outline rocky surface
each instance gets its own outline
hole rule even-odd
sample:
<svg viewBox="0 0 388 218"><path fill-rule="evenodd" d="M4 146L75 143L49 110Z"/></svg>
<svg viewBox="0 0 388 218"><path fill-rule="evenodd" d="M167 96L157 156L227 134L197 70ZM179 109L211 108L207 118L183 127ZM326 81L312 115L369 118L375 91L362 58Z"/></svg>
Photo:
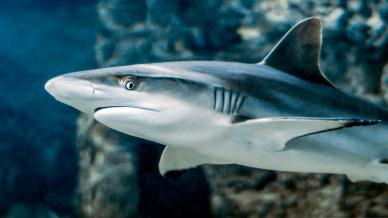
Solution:
<svg viewBox="0 0 388 218"><path fill-rule="evenodd" d="M284 173L252 169L239 166L207 166L205 167L213 192L211 201L214 217L293 217L297 218L302 217L386 217L388 213L388 190L386 185L361 182L354 184L348 181L345 176L318 174Z"/></svg>
<svg viewBox="0 0 388 218"><path fill-rule="evenodd" d="M386 105L388 93L387 59L388 33L388 2L379 0L369 1L303 1L299 0L275 1L266 0L256 1L200 0L196 1L182 0L100 0L97 8L103 29L97 38L96 59L100 67L159 61L197 59L258 62L287 30L299 20L311 16L321 17L324 22L324 43L321 57L323 70L337 87L382 105ZM197 215L219 217L281 217L388 216L388 186L366 182L350 183L344 176L275 172L236 166L207 166L186 172L176 179L168 179L158 176L156 167L162 146L118 134L96 123L91 118L81 117L79 121L79 146L81 153L81 176L80 191L83 214L87 217L98 217L103 214L112 217L140 217L186 216Z"/></svg>
<svg viewBox="0 0 388 218"><path fill-rule="evenodd" d="M79 140L78 142L80 154L80 194L80 203L82 212L85 217L103 218L106 217L131 217L136 214L139 201L139 191L136 165L137 157L131 151L131 146L124 146L129 144L135 146L139 144L132 138L117 134L113 134L100 124L94 122L93 117L82 115L78 120L78 131L77 135ZM87 137L92 134L94 137Z"/></svg>

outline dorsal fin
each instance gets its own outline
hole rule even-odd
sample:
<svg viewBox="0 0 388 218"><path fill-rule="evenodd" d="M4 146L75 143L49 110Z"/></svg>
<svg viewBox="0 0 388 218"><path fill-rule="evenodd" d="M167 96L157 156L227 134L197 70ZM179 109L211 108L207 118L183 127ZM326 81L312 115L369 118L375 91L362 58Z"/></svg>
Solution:
<svg viewBox="0 0 388 218"><path fill-rule="evenodd" d="M258 64L264 64L273 67L302 79L307 80L327 86L334 87L321 72L319 65L319 57L320 53L322 29L320 19L312 17L304 20L298 23L288 31L267 56Z"/></svg>

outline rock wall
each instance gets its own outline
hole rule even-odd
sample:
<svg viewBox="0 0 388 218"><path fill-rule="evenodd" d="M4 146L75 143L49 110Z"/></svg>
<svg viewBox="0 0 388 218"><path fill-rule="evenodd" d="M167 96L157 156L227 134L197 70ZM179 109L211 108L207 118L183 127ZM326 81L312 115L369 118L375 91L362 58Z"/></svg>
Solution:
<svg viewBox="0 0 388 218"><path fill-rule="evenodd" d="M388 1L369 1L305 1L299 0L275 1L265 0L259 1L199 0L195 1L183 0L100 0L97 8L102 28L96 42L96 58L100 67L160 61L198 59L258 62L291 26L301 19L311 16L321 17L325 23L321 64L328 77L340 88L384 106L388 104L388 27ZM176 179L161 178L157 172L157 164L162 146L129 137L110 130L95 122L89 117L79 117L79 146L81 153L81 175L80 192L83 214L87 217L177 217L181 216L222 217L315 217L342 216L388 216L388 186L366 182L350 183L344 176L275 172L255 169L239 166L208 166L186 171Z"/></svg>

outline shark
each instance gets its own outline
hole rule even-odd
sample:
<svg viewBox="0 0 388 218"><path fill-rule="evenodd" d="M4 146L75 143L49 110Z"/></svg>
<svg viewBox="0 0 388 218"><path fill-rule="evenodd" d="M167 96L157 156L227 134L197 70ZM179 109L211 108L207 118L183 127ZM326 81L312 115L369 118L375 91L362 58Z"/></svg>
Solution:
<svg viewBox="0 0 388 218"><path fill-rule="evenodd" d="M294 172L345 174L352 182L369 181L388 184L388 111L372 103L344 92L335 87L321 71L319 63L322 35L322 24L319 18L312 17L301 21L292 27L280 40L265 58L260 63L245 63L214 61L184 61L129 65L74 72L58 76L45 83L45 89L58 100L94 117L99 122L110 128L129 135L160 143L166 146L160 158L159 169L161 174L188 169L205 164L234 164L263 169Z"/></svg>

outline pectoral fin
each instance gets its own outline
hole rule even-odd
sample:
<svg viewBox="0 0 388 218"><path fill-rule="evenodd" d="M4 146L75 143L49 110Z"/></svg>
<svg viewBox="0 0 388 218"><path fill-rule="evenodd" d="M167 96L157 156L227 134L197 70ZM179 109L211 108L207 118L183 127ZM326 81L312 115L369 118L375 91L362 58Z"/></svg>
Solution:
<svg viewBox="0 0 388 218"><path fill-rule="evenodd" d="M169 146L166 146L161 156L159 164L159 170L161 175L165 175L167 172L172 171L182 170L196 167L200 165L209 163L214 164L226 164L226 162L221 160L203 155L196 152L192 152L181 148L177 148Z"/></svg>
<svg viewBox="0 0 388 218"><path fill-rule="evenodd" d="M346 119L332 119L310 118L263 118L259 119L249 120L234 124L233 134L240 138L244 139L243 143L246 143L258 146L262 149L268 151L280 151L284 149L288 141L295 138L312 134L348 127L356 126L371 125L378 123L380 121L370 120Z"/></svg>

